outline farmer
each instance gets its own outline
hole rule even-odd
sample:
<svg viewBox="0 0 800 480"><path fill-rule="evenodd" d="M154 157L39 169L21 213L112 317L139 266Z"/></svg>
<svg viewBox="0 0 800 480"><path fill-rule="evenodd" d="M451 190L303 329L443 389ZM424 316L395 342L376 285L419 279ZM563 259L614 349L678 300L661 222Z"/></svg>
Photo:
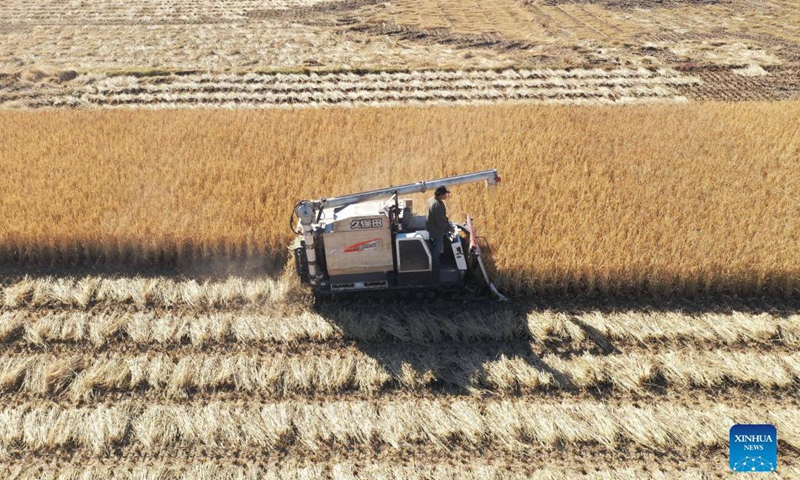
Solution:
<svg viewBox="0 0 800 480"><path fill-rule="evenodd" d="M429 233L432 246L432 263L433 271L432 273L434 281L438 281L441 262L440 256L443 252L444 240L445 234L451 230L450 223L448 218L444 201L448 198L450 191L444 186L439 186L435 191L434 196L428 200L428 212L426 224L426 228Z"/></svg>

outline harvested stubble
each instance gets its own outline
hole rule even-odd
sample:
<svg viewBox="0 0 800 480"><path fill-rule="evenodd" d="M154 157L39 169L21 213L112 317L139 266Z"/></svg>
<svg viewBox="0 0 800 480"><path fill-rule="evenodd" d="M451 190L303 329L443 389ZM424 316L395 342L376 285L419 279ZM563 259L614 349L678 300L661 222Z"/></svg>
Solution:
<svg viewBox="0 0 800 480"><path fill-rule="evenodd" d="M199 282L195 280L177 281L169 277L139 278L107 278L103 277L59 278L25 278L1 288L3 305L7 308L33 307L82 308L98 304L115 306L128 304L140 308L157 307L168 308L172 307L187 308L224 307L242 303L256 305L284 303L291 298L290 291L296 286L291 278L277 279L266 277L258 279L245 279L238 277L229 277L223 281L209 281Z"/></svg>
<svg viewBox="0 0 800 480"><path fill-rule="evenodd" d="M416 343L524 340L539 342L555 341L579 344L587 339L634 345L683 342L724 346L745 343L750 344L800 346L800 315L779 316L767 313L753 314L740 312L691 314L675 312L643 312L634 310L612 313L592 311L574 315L549 310L517 313L509 309L475 310L458 312L412 311L394 312L371 309L341 309L322 313L311 311L285 311L269 308L196 312L192 310L153 310L131 311L110 301L102 311L39 311L36 304L24 303L21 309L0 311L0 341L17 341L34 346L45 346L51 343L86 343L98 347L123 339L140 346L190 344L196 346L233 342L241 344L357 341L362 342L398 341Z"/></svg>
<svg viewBox="0 0 800 480"><path fill-rule="evenodd" d="M471 450L489 446L511 453L524 453L533 445L580 444L611 446L628 443L647 448L669 448L681 451L727 445L730 425L758 420L782 426L782 440L790 449L799 447L800 415L795 408L786 408L773 404L757 408L750 406L708 405L704 408L675 404L640 406L628 403L610 404L590 401L550 403L542 401L508 400L394 400L390 402L347 401L313 402L297 401L270 403L223 402L213 401L206 404L147 404L120 402L110 406L70 407L34 402L0 410L0 457L8 457L23 449L29 453L54 449L81 448L100 455L123 442L155 452L162 449L200 447L211 453L227 454L230 448L276 449L297 446L317 451L336 445L381 445L392 451L423 444L440 451L458 447Z"/></svg>
<svg viewBox="0 0 800 480"><path fill-rule="evenodd" d="M5 112L0 118L0 207L7 225L0 229L1 264L70 264L90 262L171 264L216 259L283 257L291 235L285 223L294 201L464 172L495 166L507 180L498 193L483 193L477 185L458 188L450 206L451 212L471 212L492 242L494 264L500 284L522 292L545 291L692 293L725 291L740 293L765 292L795 294L800 284L800 239L794 192L800 190L800 132L796 127L800 102L779 103L705 104L607 108L520 107L230 112Z"/></svg>
<svg viewBox="0 0 800 480"><path fill-rule="evenodd" d="M82 75L68 85L28 84L0 98L0 106L14 106L28 108L56 107L149 108L153 109L210 107L225 108L294 108L328 106L402 105L415 104L479 104L503 102L563 104L643 103L687 100L676 90L698 84L699 80L671 69L648 70L644 69L509 70L502 71L434 71L388 72L356 74L352 72L297 74L208 74L159 77L109 76L101 74Z"/></svg>
<svg viewBox="0 0 800 480"><path fill-rule="evenodd" d="M133 355L113 353L91 358L72 352L61 354L12 355L0 357L0 390L44 397L63 395L72 400L87 400L106 392L140 392L148 390L158 398L185 398L192 393L231 390L238 393L277 397L304 395L324 395L353 392L374 394L392 389L414 392L443 387L466 389L479 395L488 392L505 393L549 389L585 390L609 385L620 392L641 393L660 376L668 386L678 389L750 385L775 389L797 390L800 379L800 354L770 354L748 351L735 352L719 350L709 352L686 349L656 354L638 353L603 356L587 354L567 359L554 355L539 357L531 353L523 356L487 355L484 347L453 352L422 350L401 353L395 350L368 354L352 349L331 353L285 354L281 353L185 354L177 358L164 353Z"/></svg>

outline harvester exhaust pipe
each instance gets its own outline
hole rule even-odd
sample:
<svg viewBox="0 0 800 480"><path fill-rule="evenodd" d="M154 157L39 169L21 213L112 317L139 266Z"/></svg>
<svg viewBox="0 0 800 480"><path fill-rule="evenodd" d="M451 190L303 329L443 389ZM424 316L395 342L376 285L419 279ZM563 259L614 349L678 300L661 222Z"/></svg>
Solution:
<svg viewBox="0 0 800 480"><path fill-rule="evenodd" d="M314 220L314 207L312 202L304 200L298 203L295 208L295 212L300 222L304 239L309 276L309 280L312 285L317 285L321 276L319 271L319 267L317 263L315 245L312 224Z"/></svg>

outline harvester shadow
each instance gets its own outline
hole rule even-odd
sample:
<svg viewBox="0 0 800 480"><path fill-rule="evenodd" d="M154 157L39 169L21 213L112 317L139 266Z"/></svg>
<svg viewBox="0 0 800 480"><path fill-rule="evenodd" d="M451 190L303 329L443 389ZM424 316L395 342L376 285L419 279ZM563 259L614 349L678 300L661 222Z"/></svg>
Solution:
<svg viewBox="0 0 800 480"><path fill-rule="evenodd" d="M619 353L620 351L611 341L611 339L594 327L576 317L572 316L568 320L578 327L602 349L606 354Z"/></svg>
<svg viewBox="0 0 800 480"><path fill-rule="evenodd" d="M601 353L602 349L588 342L577 344L557 338L537 342L526 321L527 313L513 306L494 303L480 304L369 304L322 304L315 307L316 312L338 328L347 342L377 362L392 378L383 388L413 393L459 395L491 394L520 395L534 389L538 391L572 391L577 390L569 375L552 366L543 358L554 353L562 357L568 357L589 350Z"/></svg>
<svg viewBox="0 0 800 480"><path fill-rule="evenodd" d="M563 298L553 301L539 299L535 302L499 303L336 303L315 305L315 311L340 330L345 341L373 359L391 378L382 388L415 394L482 395L522 396L529 394L546 395L583 394L600 398L616 386L599 381L590 387L581 387L574 374L582 375L582 365L604 356L624 355L631 348L643 348L633 340L623 344L581 318L582 314L609 314L622 311L693 314L744 312L752 314L768 313L780 317L796 314L800 309L795 302L719 300L707 301L682 301L669 303L646 301L611 302ZM651 394L659 395L661 379L653 378L651 384L641 386Z"/></svg>
<svg viewBox="0 0 800 480"><path fill-rule="evenodd" d="M54 246L35 245L23 253L13 245L0 244L0 278L15 279L25 277L79 277L88 276L156 278L170 277L175 279L214 280L223 280L231 276L246 278L262 278L266 276L278 277L285 267L288 255L281 251L266 255L259 253L253 254L245 252L204 252L198 245L184 244L181 249L147 249L137 242L127 242L119 245L113 256L104 252L102 246L85 240L74 249L68 251Z"/></svg>

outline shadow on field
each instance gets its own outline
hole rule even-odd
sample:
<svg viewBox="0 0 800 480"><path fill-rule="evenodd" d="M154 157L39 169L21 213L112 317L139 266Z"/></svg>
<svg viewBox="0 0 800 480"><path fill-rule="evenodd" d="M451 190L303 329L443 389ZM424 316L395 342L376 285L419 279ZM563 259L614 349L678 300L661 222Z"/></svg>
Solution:
<svg viewBox="0 0 800 480"><path fill-rule="evenodd" d="M624 345L618 344L620 334L613 338L597 328L596 316L624 312L695 315L740 313L754 315L765 313L780 319L800 313L800 300L766 296L749 298L715 295L689 298L671 297L605 297L571 294L519 297L508 303L500 303L487 298L431 301L379 300L369 295L354 295L341 300L313 302L307 290L299 285L292 269L277 261L273 265L258 264L242 275L242 264L207 264L188 269L162 268L120 268L0 269L0 286L7 286L24 277L30 280L64 280L42 295L64 296L62 290L79 289L78 283L86 276L128 279L158 278L175 282L189 280L193 296L198 285L239 278L245 282L230 282L235 294L224 301L210 300L199 305L181 300L175 305L146 301L136 304L130 295L121 297L121 306L127 304L134 309L183 309L190 316L195 312L269 309L290 323L295 314L311 309L342 333L342 338L377 362L392 377L385 388L453 394L497 393L519 395L528 391L567 392L580 389L569 372L563 370L565 363L588 354L597 358L644 347L629 338ZM250 297L237 290L249 279L273 281L286 296L270 297L268 282L253 282L266 289L262 296ZM75 307L68 294L65 301L45 298L47 308ZM102 300L90 295L80 308L103 308ZM611 386L599 384L586 393L600 395ZM691 323L692 317L682 317L678 321ZM23 303L31 300L27 294L19 300ZM713 330L718 326L706 324L704 329Z"/></svg>
<svg viewBox="0 0 800 480"><path fill-rule="evenodd" d="M626 303L643 301L657 306L690 300L700 306L737 299L746 301L779 302L800 301L800 275L792 270L770 271L746 270L730 273L726 276L702 275L686 276L685 272L651 272L647 271L611 272L603 276L582 271L566 272L559 269L532 271L509 271L496 268L488 245L483 248L490 254L483 257L489 275L505 295L526 301L552 302L566 308L594 304L613 306ZM218 281L234 276L249 279L280 276L283 272L294 271L294 263L286 250L255 253L235 250L224 252L207 251L189 244L178 248L148 250L140 244L124 244L112 255L103 253L101 246L91 245L66 251L62 248L37 245L24 251L11 245L0 244L0 284L21 277L58 277L109 276L117 278L136 277L142 278L171 277L177 280Z"/></svg>
<svg viewBox="0 0 800 480"><path fill-rule="evenodd" d="M495 381L485 368L488 363L505 359L530 365L543 373L567 380L564 376L541 361L542 351L535 351L527 325L519 320L525 316L515 305L483 303L477 305L466 303L358 302L348 298L347 303L322 303L315 306L315 311L341 330L345 338L380 364L396 380L396 386L452 394L473 394L482 389L489 389ZM564 349L558 345L549 345L553 348Z"/></svg>
<svg viewBox="0 0 800 480"><path fill-rule="evenodd" d="M597 357L621 353L634 345L618 345L616 340L577 317L583 314L605 314L629 311L656 313L678 313L691 315L744 313L753 314L768 313L777 317L785 317L800 312L800 303L780 300L742 300L731 298L659 301L645 300L606 300L579 298L556 297L520 300L512 303L484 302L434 302L430 303L357 301L321 302L313 310L342 331L346 339L377 362L391 374L399 388L424 389L430 393L461 394L487 393L509 395L522 395L533 390L555 393L579 391L569 371L563 371L563 363L588 354ZM599 383L585 394L601 396L613 386ZM660 388L657 380L646 386L654 392Z"/></svg>
<svg viewBox="0 0 800 480"><path fill-rule="evenodd" d="M227 257L210 257L204 260L195 260L183 262L177 261L158 263L153 265L121 262L108 263L103 261L89 262L82 262L66 265L57 263L27 264L9 262L4 264L0 263L0 279L5 283L24 277L39 278L77 278L91 276L122 278L170 278L174 280L222 281L233 276L249 279L258 279L266 277L279 277L286 264L286 255L267 256L231 258Z"/></svg>

